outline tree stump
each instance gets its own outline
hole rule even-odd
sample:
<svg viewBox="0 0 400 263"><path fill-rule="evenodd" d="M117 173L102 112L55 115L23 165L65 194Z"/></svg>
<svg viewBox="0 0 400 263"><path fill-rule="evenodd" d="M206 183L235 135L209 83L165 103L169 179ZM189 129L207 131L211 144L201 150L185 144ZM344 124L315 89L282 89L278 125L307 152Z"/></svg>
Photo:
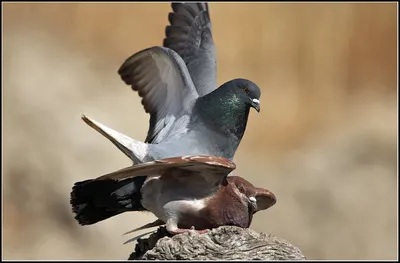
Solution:
<svg viewBox="0 0 400 263"><path fill-rule="evenodd" d="M299 249L287 241L269 234L258 233L250 229L245 229L233 226L223 226L212 230L205 234L199 234L194 232L190 232L173 236L166 231L165 227L161 227L154 233L145 239L138 239L134 252L130 255L129 260L306 260L306 258Z"/></svg>

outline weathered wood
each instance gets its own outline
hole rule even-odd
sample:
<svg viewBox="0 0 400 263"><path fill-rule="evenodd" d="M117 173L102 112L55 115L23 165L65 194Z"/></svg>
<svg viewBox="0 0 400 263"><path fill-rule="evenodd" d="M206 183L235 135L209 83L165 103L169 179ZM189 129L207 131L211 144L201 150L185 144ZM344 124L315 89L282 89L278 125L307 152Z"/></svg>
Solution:
<svg viewBox="0 0 400 263"><path fill-rule="evenodd" d="M139 239L134 252L130 255L129 260L306 260L306 258L299 249L285 240L269 234L258 233L250 229L245 229L232 226L224 226L212 230L205 234L199 234L191 232L172 236L165 230L165 227L160 227L157 232L152 234L146 239Z"/></svg>

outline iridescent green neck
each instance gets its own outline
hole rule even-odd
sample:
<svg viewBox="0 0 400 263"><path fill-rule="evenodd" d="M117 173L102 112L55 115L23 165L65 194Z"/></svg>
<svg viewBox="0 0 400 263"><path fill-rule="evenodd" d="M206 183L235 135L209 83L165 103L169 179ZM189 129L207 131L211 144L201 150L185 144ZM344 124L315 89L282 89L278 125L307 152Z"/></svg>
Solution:
<svg viewBox="0 0 400 263"><path fill-rule="evenodd" d="M199 114L204 124L205 125L226 135L234 134L239 140L242 138L246 128L249 111L249 107L236 93L224 90L221 87L201 98L196 102L195 109Z"/></svg>

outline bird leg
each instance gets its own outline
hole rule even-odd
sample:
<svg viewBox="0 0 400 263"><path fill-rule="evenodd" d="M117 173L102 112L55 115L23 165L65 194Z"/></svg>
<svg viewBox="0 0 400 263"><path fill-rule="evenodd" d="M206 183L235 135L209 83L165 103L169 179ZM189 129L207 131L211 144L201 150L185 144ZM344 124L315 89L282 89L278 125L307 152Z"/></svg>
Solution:
<svg viewBox="0 0 400 263"><path fill-rule="evenodd" d="M210 230L211 229L196 230L193 225L189 230L190 231L194 231L198 233L199 234L204 234L209 232ZM184 228L183 230L185 230Z"/></svg>
<svg viewBox="0 0 400 263"><path fill-rule="evenodd" d="M178 228L177 224L175 222L168 220L166 226L166 230L171 234L180 234L188 232L192 232L193 231L198 233L199 234L203 234L209 232L207 231L211 231L209 229L199 230L195 230L194 226L193 226L189 229L184 229Z"/></svg>
<svg viewBox="0 0 400 263"><path fill-rule="evenodd" d="M199 234L203 234L209 232L209 229L200 230L196 230L191 228L192 229L180 229L182 228L170 229L168 231L168 227L167 230L170 234L180 234L193 231L198 233Z"/></svg>

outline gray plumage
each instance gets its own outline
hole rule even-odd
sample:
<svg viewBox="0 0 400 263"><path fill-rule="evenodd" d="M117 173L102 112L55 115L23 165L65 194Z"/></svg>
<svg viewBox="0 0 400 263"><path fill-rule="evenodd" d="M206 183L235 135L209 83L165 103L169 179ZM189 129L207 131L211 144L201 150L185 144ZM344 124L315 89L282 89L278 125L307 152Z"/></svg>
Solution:
<svg viewBox="0 0 400 263"><path fill-rule="evenodd" d="M208 3L172 3L172 8L174 12L169 14L168 18L171 25L166 27L165 33L166 37L163 42L163 46L174 50L185 62L199 96L203 96L211 92L217 88L216 67L216 53L212 35L212 27L209 14Z"/></svg>
<svg viewBox="0 0 400 263"><path fill-rule="evenodd" d="M123 81L139 94L146 112L150 114L150 124L145 143L132 139L101 124L85 116L83 118L87 123L108 138L134 162L138 163L177 156L192 155L210 155L222 157L232 160L245 131L250 107L260 110L259 106L260 90L257 85L247 79L235 79L227 82L217 89L216 80L216 56L207 4L188 3L184 4L172 3L173 13L168 14L171 25L166 27L166 37L164 41L164 47L154 47L143 50L129 57L122 65L118 71Z"/></svg>

